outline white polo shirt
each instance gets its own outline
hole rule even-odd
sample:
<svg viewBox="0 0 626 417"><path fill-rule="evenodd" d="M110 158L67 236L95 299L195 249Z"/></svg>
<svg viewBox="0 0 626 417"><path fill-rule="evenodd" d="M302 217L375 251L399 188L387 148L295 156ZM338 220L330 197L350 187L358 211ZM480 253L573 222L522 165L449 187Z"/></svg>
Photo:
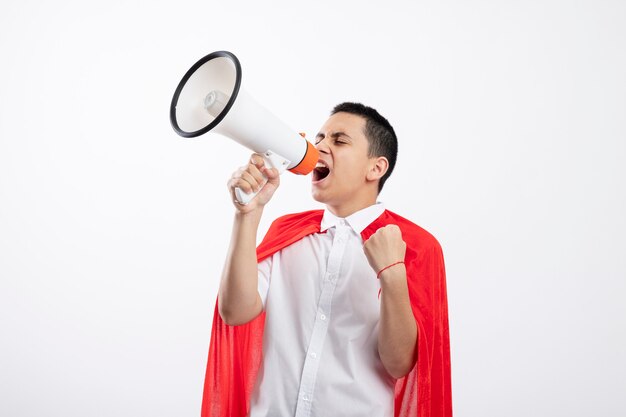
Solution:
<svg viewBox="0 0 626 417"><path fill-rule="evenodd" d="M325 210L321 224L321 232L307 236L260 262L258 288L266 313L263 347L263 358L251 399L250 417L283 417L360 416L392 417L395 380L384 368L377 350L380 310L379 294L380 283L365 257L360 232L384 212L383 203L377 203L342 219Z"/></svg>

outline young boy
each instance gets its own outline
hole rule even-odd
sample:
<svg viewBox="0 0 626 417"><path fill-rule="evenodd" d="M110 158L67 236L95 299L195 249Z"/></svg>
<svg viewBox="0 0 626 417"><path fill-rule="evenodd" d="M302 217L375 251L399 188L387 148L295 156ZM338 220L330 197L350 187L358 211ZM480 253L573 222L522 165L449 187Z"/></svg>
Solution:
<svg viewBox="0 0 626 417"><path fill-rule="evenodd" d="M444 260L439 242L427 231L385 208L377 198L396 163L397 141L392 125L375 110L358 103L343 103L336 106L314 140L321 157L312 175L312 194L314 199L325 204L325 209L287 215L274 221L260 246L255 249L257 230L263 209L279 186L277 170L265 168L261 156L253 155L249 164L235 172L228 183L235 208L233 231L216 304L201 416L384 416L448 417L452 415L448 318ZM247 206L237 203L234 193L236 186L247 192L260 191Z"/></svg>

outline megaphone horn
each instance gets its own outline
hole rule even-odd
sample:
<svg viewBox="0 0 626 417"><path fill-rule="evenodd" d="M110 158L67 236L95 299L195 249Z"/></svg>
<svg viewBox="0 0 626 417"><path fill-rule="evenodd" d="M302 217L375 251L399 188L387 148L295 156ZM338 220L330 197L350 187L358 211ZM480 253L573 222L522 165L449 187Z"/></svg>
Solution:
<svg viewBox="0 0 626 417"><path fill-rule="evenodd" d="M227 51L216 51L205 56L195 63L182 78L175 91L170 108L170 121L176 133L185 138L197 137L212 130L234 140L252 151L263 155L266 165L275 168L281 173L287 169L296 174L305 175L313 170L319 158L319 152L310 142L294 131L255 100L241 87L242 72L240 63L235 55ZM246 205L257 193L245 193L238 187L235 191L238 202Z"/></svg>

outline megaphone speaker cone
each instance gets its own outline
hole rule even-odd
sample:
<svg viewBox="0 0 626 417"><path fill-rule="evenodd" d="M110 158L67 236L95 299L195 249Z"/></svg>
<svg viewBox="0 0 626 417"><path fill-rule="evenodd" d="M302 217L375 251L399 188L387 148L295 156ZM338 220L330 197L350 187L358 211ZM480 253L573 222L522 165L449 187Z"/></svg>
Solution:
<svg viewBox="0 0 626 417"><path fill-rule="evenodd" d="M199 136L211 130L219 124L227 114L237 98L241 84L242 71L239 61L235 55L227 51L217 51L203 57L194 64L183 77L175 90L170 107L170 121L176 133L183 137L189 138Z"/></svg>

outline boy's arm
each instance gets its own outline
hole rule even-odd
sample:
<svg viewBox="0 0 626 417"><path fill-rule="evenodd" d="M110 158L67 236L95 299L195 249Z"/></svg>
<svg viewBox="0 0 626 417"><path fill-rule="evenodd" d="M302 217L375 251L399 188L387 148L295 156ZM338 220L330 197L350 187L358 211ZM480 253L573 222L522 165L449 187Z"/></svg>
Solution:
<svg viewBox="0 0 626 417"><path fill-rule="evenodd" d="M414 365L416 360L418 337L418 329L411 309L405 265L397 262L405 260L406 244L403 240L400 228L395 225L388 225L377 230L364 244L364 251L370 264L380 280L381 292L380 321L378 338L378 350L382 363L389 374L395 378L401 378L410 372Z"/></svg>
<svg viewBox="0 0 626 417"><path fill-rule="evenodd" d="M245 214L236 213L234 221L230 244L222 274L218 296L219 314L227 325L239 325L249 322L261 313L263 306L258 290L258 275L256 251L256 235L262 211Z"/></svg>
<svg viewBox="0 0 626 417"><path fill-rule="evenodd" d="M226 325L238 325L247 323L259 315L264 308L258 291L258 269L256 251L256 236L264 205L268 202L279 185L279 176L277 170L263 167L264 163L260 155L254 153L249 164L236 171L228 182L231 198L236 209L230 243L220 283L218 298L219 313ZM262 190L246 205L241 205L236 201L234 190L237 186L247 193L253 191ZM263 185L264 180L261 172L266 175L268 179L267 183Z"/></svg>
<svg viewBox="0 0 626 417"><path fill-rule="evenodd" d="M418 334L417 327L410 303L405 265L399 264L383 272L380 277L382 293L381 297L380 320L378 347L379 354L383 363L389 374L395 378L401 378L408 374L414 366L417 359L417 344Z"/></svg>

